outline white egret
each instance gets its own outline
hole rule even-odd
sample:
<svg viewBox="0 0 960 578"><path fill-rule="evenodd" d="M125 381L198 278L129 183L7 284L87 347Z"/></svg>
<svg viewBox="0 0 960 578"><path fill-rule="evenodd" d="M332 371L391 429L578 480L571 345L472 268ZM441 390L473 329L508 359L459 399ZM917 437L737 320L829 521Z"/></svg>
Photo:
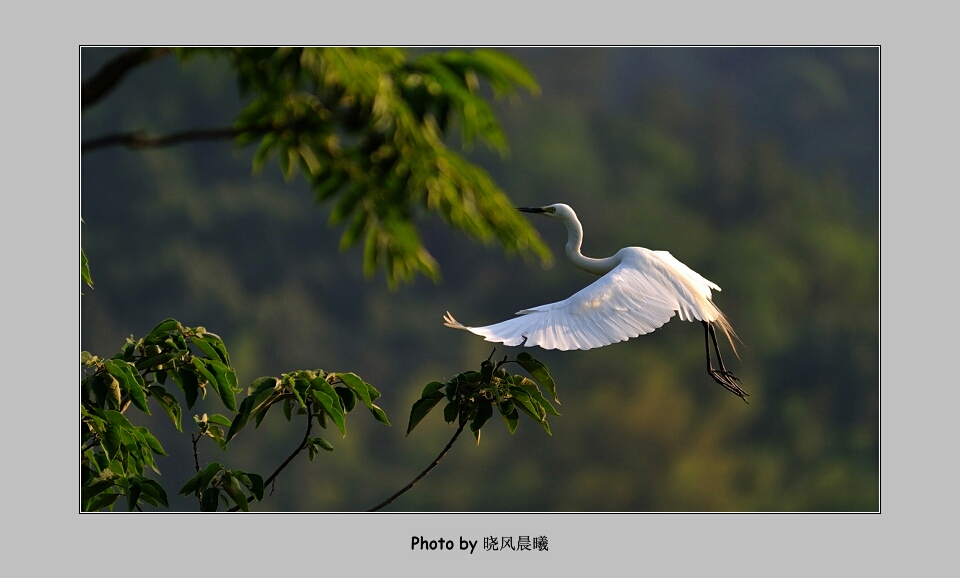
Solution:
<svg viewBox="0 0 960 578"><path fill-rule="evenodd" d="M446 326L469 331L490 341L512 346L538 346L545 349L586 350L618 342L649 333L662 326L676 313L685 321L700 321L704 327L708 373L715 381L744 400L748 394L740 388L738 378L724 367L716 336L715 325L721 328L736 354L731 324L712 301L711 289L719 291L720 287L695 272L666 251L655 251L640 247L625 247L611 257L600 259L585 257L581 252L583 229L573 209L565 204L559 203L539 208L518 208L523 212L539 214L554 218L565 224L568 234L565 252L570 261L579 268L602 277L565 300L520 311L515 318L485 327L467 327L456 321L448 311L444 319ZM714 368L711 358L711 340L719 368Z"/></svg>

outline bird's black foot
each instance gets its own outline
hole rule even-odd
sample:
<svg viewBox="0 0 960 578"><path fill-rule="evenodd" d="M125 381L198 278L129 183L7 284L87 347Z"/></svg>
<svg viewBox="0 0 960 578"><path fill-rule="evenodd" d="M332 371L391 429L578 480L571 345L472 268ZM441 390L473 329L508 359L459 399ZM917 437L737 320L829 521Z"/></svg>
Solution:
<svg viewBox="0 0 960 578"><path fill-rule="evenodd" d="M724 370L717 370L711 368L709 372L711 376L717 383L721 385L729 391L737 395L747 403L746 397L750 395L739 386L740 381L732 372Z"/></svg>

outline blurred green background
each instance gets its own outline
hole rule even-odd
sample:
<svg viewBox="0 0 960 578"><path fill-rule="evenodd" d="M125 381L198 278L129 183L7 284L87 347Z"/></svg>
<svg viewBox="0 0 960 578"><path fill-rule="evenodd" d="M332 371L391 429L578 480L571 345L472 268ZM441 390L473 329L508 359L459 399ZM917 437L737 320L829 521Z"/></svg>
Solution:
<svg viewBox="0 0 960 578"><path fill-rule="evenodd" d="M386 511L879 511L879 49L865 48L504 48L527 65L541 83L542 93L497 105L512 150L506 159L477 147L470 154L521 207L566 202L575 208L585 228L584 254L603 258L630 244L666 250L724 289L713 296L742 339L739 361L729 352L725 360L751 395L748 406L713 382L704 370L702 327L675 319L651 335L587 352L530 351L549 367L558 384L562 416L551 418L552 437L527 419L512 436L498 419L486 424L480 446L464 435L438 467ZM305 181L284 182L275 165L251 175L252 149L215 141L133 152L119 147L90 152L81 157L81 240L96 284L81 297L81 348L104 357L116 353L129 335L142 336L167 316L218 333L226 342L243 386L257 377L308 368L356 372L384 394L379 402L394 425L388 429L360 411L349 416L346 438L326 432L336 451L294 462L259 509L278 511L355 511L370 508L409 482L433 459L454 432L436 410L408 437L404 436L409 409L426 383L477 368L493 347L477 336L443 327L441 316L447 309L466 325L485 325L506 319L517 310L565 298L595 279L563 260L564 227L548 219L531 220L557 257L550 269L505 255L499 247L478 244L432 220L423 224L423 241L441 266L441 283L421 279L388 291L382 274L364 279L360 249L338 251L339 230L327 227L329 206L317 206ZM242 103L226 62L199 58L182 65L167 57L136 70L112 93L81 117L82 141L108 132L143 129L156 133L229 126ZM300 441L303 428L273 411L257 432L242 432L225 455L210 442L201 459L268 475ZM174 510L196 510L196 501L174 494L194 472L192 447L163 416L148 424L172 456L158 461ZM87 79L120 49L83 48L80 74ZM195 413L223 411L210 399L184 414L185 430ZM498 346L497 357L521 350Z"/></svg>

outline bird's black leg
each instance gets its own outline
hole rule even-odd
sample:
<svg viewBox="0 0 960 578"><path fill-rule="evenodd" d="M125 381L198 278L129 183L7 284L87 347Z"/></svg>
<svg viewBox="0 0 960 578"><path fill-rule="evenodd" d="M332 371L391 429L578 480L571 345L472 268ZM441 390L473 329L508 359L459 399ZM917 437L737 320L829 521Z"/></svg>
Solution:
<svg viewBox="0 0 960 578"><path fill-rule="evenodd" d="M725 368L717 342L715 330L712 324L706 321L702 321L705 331L705 344L708 372L714 380L728 390L737 395L746 402L745 397L749 395L739 386L740 381L734 374ZM711 340L712 342L714 351L718 359L719 369L715 369L712 364L710 346Z"/></svg>

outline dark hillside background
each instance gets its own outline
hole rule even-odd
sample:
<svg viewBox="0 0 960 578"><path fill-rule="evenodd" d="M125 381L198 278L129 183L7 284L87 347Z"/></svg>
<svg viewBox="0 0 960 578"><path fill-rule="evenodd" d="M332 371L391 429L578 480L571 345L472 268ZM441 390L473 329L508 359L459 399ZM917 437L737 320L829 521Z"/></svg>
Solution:
<svg viewBox="0 0 960 578"><path fill-rule="evenodd" d="M654 334L587 352L532 351L549 366L558 383L562 417L551 418L552 437L525 419L514 436L498 421L490 421L478 446L466 435L434 471L387 510L434 511L877 511L879 500L879 50L867 48L532 48L507 50L534 71L543 93L497 106L512 149L505 160L479 146L470 153L521 207L566 202L575 208L585 228L584 253L602 258L629 244L666 250L723 288L714 298L742 338L739 361L729 351L724 358L751 395L748 406L716 384L704 372L702 327L675 319ZM168 316L215 331L229 346L241 383L303 367L356 372L379 389L392 429L358 412L350 415L347 437L326 432L336 451L296 462L281 475L263 510L358 511L373 506L415 477L446 443L453 430L433 413L408 437L404 436L409 409L426 383L479 367L493 346L476 336L443 327L441 317L447 309L468 326L502 321L519 309L563 299L594 279L563 259L564 229L557 222L530 216L556 257L549 269L468 240L437 222L426 222L425 243L441 266L441 283L420 279L390 292L381 274L364 279L360 251L339 252L339 230L327 228L328 207L317 206L303 180L285 183L275 165L251 175L252 149L217 141L153 150L104 149L83 155L81 163L81 238L96 286L81 298L81 348L103 357L115 354L130 334L141 336ZM174 131L228 126L242 103L226 62L200 58L181 66L172 56L141 67L81 119L82 140L121 130ZM203 457L267 475L303 436L277 412L266 417L257 436L241 433L227 455L209 444ZM171 495L193 474L192 448L160 417L150 425L172 457L158 460ZM88 78L119 49L86 48L81 51L82 77ZM196 510L196 500L170 496L172 509ZM205 408L200 404L183 417L185 429Z"/></svg>

